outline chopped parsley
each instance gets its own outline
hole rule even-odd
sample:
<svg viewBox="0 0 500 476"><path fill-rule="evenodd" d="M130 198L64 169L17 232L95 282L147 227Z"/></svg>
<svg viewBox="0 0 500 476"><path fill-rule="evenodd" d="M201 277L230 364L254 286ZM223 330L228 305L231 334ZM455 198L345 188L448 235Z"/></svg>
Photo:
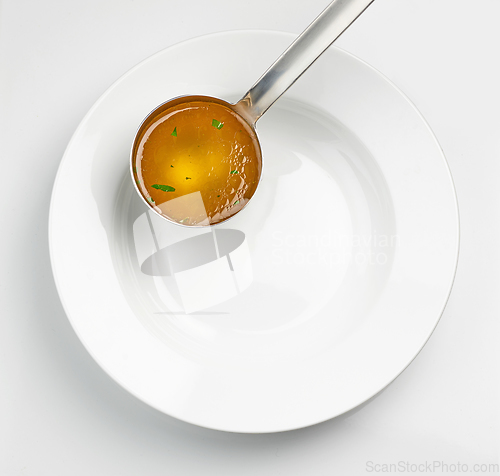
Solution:
<svg viewBox="0 0 500 476"><path fill-rule="evenodd" d="M218 130L222 129L223 125L224 125L223 123L215 119L213 119L212 122L212 126L218 129Z"/></svg>
<svg viewBox="0 0 500 476"><path fill-rule="evenodd" d="M241 200L236 200L238 201L235 201L233 205L235 205L239 203L240 201Z"/></svg>
<svg viewBox="0 0 500 476"><path fill-rule="evenodd" d="M150 186L153 188L167 192L171 192L175 191L175 188L172 187L168 185L167 185L154 184Z"/></svg>
<svg viewBox="0 0 500 476"><path fill-rule="evenodd" d="M239 174L239 171L237 170L233 170L229 173L234 174Z"/></svg>
<svg viewBox="0 0 500 476"><path fill-rule="evenodd" d="M171 134L172 136L177 137L177 133L176 126Z"/></svg>

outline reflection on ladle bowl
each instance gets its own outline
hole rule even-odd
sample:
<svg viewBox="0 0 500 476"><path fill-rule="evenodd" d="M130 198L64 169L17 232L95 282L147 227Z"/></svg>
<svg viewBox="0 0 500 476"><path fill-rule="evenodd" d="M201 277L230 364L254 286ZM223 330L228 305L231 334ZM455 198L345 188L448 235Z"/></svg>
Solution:
<svg viewBox="0 0 500 476"><path fill-rule="evenodd" d="M147 211L135 220L133 227L135 245L138 258L142 262L140 268L143 274L153 278L159 298L168 309L174 312L189 313L205 309L237 296L251 284L253 276L250 254L245 235L242 231L231 229L210 229L200 234L176 242L167 246L160 247L157 237L158 229L154 226L159 224L153 212ZM168 221L161 224L169 227Z"/></svg>

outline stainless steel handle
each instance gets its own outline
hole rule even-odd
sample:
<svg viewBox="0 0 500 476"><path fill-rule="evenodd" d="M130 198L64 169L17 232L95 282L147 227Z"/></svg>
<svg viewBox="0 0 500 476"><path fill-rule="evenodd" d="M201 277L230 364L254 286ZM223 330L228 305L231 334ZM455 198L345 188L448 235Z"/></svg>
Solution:
<svg viewBox="0 0 500 476"><path fill-rule="evenodd" d="M255 123L266 111L310 66L357 18L374 0L333 0L326 8L299 36L288 48L270 67L234 107L251 124Z"/></svg>

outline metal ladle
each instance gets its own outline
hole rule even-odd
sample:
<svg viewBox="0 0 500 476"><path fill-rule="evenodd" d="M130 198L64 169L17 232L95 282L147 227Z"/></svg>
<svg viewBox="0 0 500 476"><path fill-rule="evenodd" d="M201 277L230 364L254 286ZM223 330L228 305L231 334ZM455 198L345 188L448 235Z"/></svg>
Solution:
<svg viewBox="0 0 500 476"><path fill-rule="evenodd" d="M359 16L375 0L333 0L315 20L311 23L257 81L241 99L234 104L229 103L220 99L206 96L183 96L172 99L155 108L142 122L136 134L131 154L131 172L134 184L139 194L150 207L151 205L137 186L133 171L136 160L135 154L137 142L145 128L157 117L163 112L176 105L200 100L222 104L233 111L249 124L258 142L255 126L257 121L269 108L312 64ZM160 213L153 205L152 209L165 219L182 226L194 226L180 223ZM226 218L218 222L226 221L244 208L244 206ZM205 226L205 224L198 224L197 226ZM206 225L212 224L208 220Z"/></svg>

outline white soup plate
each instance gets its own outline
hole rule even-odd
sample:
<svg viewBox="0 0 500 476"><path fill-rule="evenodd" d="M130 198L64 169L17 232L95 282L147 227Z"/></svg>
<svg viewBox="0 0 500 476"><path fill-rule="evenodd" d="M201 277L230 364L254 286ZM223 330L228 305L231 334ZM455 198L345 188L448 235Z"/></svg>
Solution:
<svg viewBox="0 0 500 476"><path fill-rule="evenodd" d="M125 389L162 413L208 428L238 432L275 432L308 426L342 414L374 396L404 370L425 344L441 316L451 289L457 263L459 236L457 203L451 175L439 145L428 125L408 99L379 72L342 50L332 46L259 121L257 127L263 150L263 180L248 206L231 220L211 228L186 228L167 222L150 210L136 194L129 172L130 147L139 123L154 107L170 98L188 94L211 95L234 102L294 39L292 34L258 31L237 31L206 36L175 45L145 60L112 85L85 116L68 146L59 169L52 196L49 231L51 259L58 291L69 319L83 345L102 368Z"/></svg>

